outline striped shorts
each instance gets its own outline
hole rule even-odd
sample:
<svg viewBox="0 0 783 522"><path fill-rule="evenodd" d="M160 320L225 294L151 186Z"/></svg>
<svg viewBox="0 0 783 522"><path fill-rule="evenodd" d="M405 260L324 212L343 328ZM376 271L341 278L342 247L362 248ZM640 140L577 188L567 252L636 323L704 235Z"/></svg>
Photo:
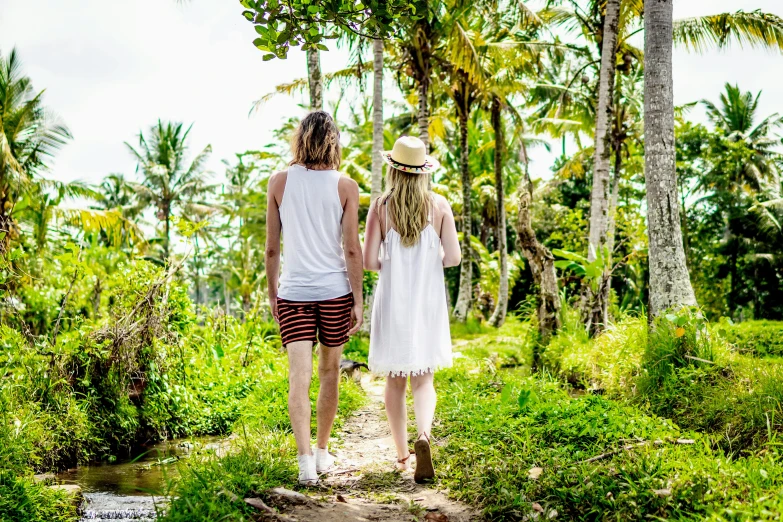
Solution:
<svg viewBox="0 0 783 522"><path fill-rule="evenodd" d="M348 332L351 326L351 312L353 305L353 294L348 294L341 297L325 301L307 302L289 301L278 297L278 316L282 343L285 347L292 342L303 341L319 342L324 347L338 347L344 345L349 339Z"/></svg>

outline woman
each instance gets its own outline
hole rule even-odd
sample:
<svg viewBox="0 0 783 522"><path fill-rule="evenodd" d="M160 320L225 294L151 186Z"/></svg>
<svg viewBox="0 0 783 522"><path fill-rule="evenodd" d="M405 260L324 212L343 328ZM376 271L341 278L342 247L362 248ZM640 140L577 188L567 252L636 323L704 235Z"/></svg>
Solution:
<svg viewBox="0 0 783 522"><path fill-rule="evenodd" d="M461 253L452 211L446 199L428 190L429 175L438 167L437 161L427 155L424 143L416 137L402 137L396 141L392 151L383 153L383 159L389 166L386 193L372 203L367 221L364 260L365 269L380 272L372 313L369 365L371 371L386 377L385 405L397 452L397 470L409 470L410 455L407 438L406 385L410 378L419 435L414 445L416 457L415 482L423 482L435 477L431 458L430 437L436 402L433 378L435 369L451 366L452 362L447 300L444 285L443 268L460 264Z"/></svg>

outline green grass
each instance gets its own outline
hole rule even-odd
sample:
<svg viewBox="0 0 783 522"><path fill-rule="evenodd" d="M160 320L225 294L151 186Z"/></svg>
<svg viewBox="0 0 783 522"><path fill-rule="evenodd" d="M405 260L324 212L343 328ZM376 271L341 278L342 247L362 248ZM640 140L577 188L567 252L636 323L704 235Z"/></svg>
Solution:
<svg viewBox="0 0 783 522"><path fill-rule="evenodd" d="M560 519L583 520L722 520L775 519L783 506L783 469L777 444L771 440L759 451L748 456L731 458L708 436L683 430L670 420L646 413L638 404L591 395L572 397L557 380L545 376L527 377L518 370L497 370L484 359L469 357L436 377L439 394L439 422L434 431L437 438L445 438L446 444L435 455L441 483L455 497L480 506L489 520L519 520L533 512L533 503L537 503L546 511L557 511ZM532 467L544 468L537 481L527 475ZM695 444L675 444L677 438L693 438ZM624 446L642 441L648 442L624 451ZM607 457L591 462L587 459L609 453Z"/></svg>
<svg viewBox="0 0 783 522"><path fill-rule="evenodd" d="M17 476L14 472L0 470L0 522L35 522L39 521L54 522L64 522L77 520L77 511L76 506L71 498L63 492L50 489L34 482L31 476Z"/></svg>
<svg viewBox="0 0 783 522"><path fill-rule="evenodd" d="M181 475L178 481L171 484L169 494L173 498L165 515L162 520L173 522L187 522L202 520L242 521L252 519L253 509L241 500L247 497L260 495L267 489L292 482L296 472L296 450L290 438L283 433L256 429L247 429L239 439L239 450L222 458L212 455L193 460L179 467Z"/></svg>
<svg viewBox="0 0 783 522"><path fill-rule="evenodd" d="M783 322L769 321L747 321L739 324L719 324L716 329L733 346L741 353L758 357L783 357Z"/></svg>
<svg viewBox="0 0 783 522"><path fill-rule="evenodd" d="M660 319L649 335L645 317L624 318L598 338L590 341L578 327L565 329L552 342L544 353L544 359L550 371L576 388L599 391L609 397L634 405L644 412L675 420L681 427L705 433L729 455L751 453L764 447L772 435L783 433L783 365L775 358L758 358L744 355L694 314L684 313L681 318Z"/></svg>
<svg viewBox="0 0 783 522"><path fill-rule="evenodd" d="M245 520L254 511L240 500L248 496L263 496L264 490L282 485L292 488L296 487L296 451L287 411L287 367L281 354L269 363L276 370L269 373L261 383L241 404L242 417L234 427L237 444L228 456L208 455L191 459L181 466L181 477L170 485L169 495L176 498L171 504L163 520L170 521L218 520L234 521ZM341 384L338 414L334 429L338 430L349 416L367 400L358 384L345 378ZM311 387L311 401L314 412L318 386L317 376ZM313 415L313 434L315 429L315 416ZM232 501L236 496L240 501Z"/></svg>

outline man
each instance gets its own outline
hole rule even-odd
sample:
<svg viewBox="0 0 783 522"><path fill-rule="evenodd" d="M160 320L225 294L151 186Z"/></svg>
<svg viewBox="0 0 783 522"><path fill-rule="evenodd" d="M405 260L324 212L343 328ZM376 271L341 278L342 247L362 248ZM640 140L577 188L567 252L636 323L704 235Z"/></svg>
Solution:
<svg viewBox="0 0 783 522"><path fill-rule="evenodd" d="M328 451L328 442L338 405L340 375L339 370L343 345L361 326L363 314L362 289L363 272L362 255L358 232L359 189L356 182L338 172L341 156L338 127L330 115L323 111L314 111L302 120L292 140L292 159L288 169L271 176L268 187L266 266L271 310L280 327L282 341L289 355L289 414L298 450L300 484L316 484L319 474L333 465L333 458ZM315 343L320 344L318 366L320 385L317 407L317 435L315 455L311 449L311 414L309 391L312 375L312 350ZM281 231L284 231L283 252L283 272L278 285Z"/></svg>

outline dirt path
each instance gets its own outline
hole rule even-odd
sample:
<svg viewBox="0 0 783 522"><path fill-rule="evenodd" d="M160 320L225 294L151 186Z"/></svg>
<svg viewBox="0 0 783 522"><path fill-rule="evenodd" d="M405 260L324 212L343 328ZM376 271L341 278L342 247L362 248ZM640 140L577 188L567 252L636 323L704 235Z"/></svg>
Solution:
<svg viewBox="0 0 783 522"><path fill-rule="evenodd" d="M466 505L449 499L434 485L419 485L414 482L412 471L401 474L392 471L396 454L383 408L383 381L364 375L362 385L371 401L344 424L341 442L331 449L338 457L336 469L321 481L321 487L305 491L305 496L274 495L270 504L284 516L275 518L291 521L345 522L360 521L393 521L464 522L482 519Z"/></svg>

